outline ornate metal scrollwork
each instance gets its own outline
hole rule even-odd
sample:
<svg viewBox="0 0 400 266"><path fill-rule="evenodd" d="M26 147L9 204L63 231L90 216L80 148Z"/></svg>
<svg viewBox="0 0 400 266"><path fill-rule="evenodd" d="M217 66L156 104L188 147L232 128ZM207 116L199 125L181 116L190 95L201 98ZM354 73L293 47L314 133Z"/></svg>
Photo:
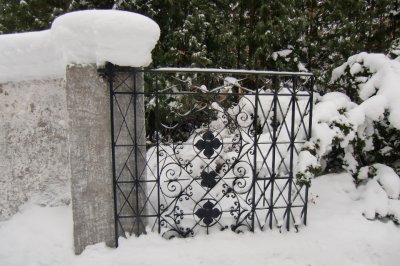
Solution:
<svg viewBox="0 0 400 266"><path fill-rule="evenodd" d="M168 238L193 236L198 233L229 228L236 232L277 227L297 228L301 221L305 221L307 210L307 188L296 185L294 169L296 155L305 139L311 137L312 79L307 81L308 76L268 73L217 73L184 71L177 73L151 72L144 92L136 93L136 82L130 89L126 71L120 78L117 69L109 79L111 86L111 102L119 107L117 100L126 95L132 98L127 109L113 108L116 113L113 118L123 122L136 119L132 110L138 110L136 98L143 96L147 115L146 152L138 146L137 134L129 128L121 133L133 140L121 144L117 136L124 127L113 129L115 136L111 143L115 157L127 156L113 161L115 169L114 184L116 206L125 210L115 214L117 237L129 227L132 232L144 224ZM237 82L226 83L223 79L231 76L238 76ZM138 160L144 161L145 174L137 164ZM123 181L117 177L120 172L126 177ZM129 152L118 153L119 149L125 149ZM120 189L128 183L129 189Z"/></svg>

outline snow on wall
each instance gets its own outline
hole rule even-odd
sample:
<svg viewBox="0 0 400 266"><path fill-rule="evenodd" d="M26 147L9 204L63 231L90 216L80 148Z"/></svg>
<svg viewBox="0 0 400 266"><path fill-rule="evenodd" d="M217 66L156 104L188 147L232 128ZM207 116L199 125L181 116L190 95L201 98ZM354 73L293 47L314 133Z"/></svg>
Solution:
<svg viewBox="0 0 400 266"><path fill-rule="evenodd" d="M0 82L49 78L54 78L63 77L64 69L61 55L56 49L55 44L50 41L50 30L44 31L13 34L0 35Z"/></svg>
<svg viewBox="0 0 400 266"><path fill-rule="evenodd" d="M130 12L113 10L87 10L68 13L55 19L50 30L25 33L0 35L0 82L15 81L49 78L62 78L65 74L65 69L68 64L83 64L96 63L98 66L108 62L122 66L142 67L151 64L151 52L160 37L160 29L154 21L142 15Z"/></svg>
<svg viewBox="0 0 400 266"><path fill-rule="evenodd" d="M47 205L67 204L70 200L70 172L68 142L68 117L64 79L67 65L72 64L95 64L99 66L107 62L122 66L143 67L151 63L151 52L158 40L160 33L158 25L150 19L139 14L124 11L108 10L88 10L69 13L56 18L49 30L35 32L0 35L0 220L4 220L17 212L19 206L29 200L33 200L37 203Z"/></svg>
<svg viewBox="0 0 400 266"><path fill-rule="evenodd" d="M58 205L68 203L70 196L69 187L70 173L68 157L68 133L67 122L68 116L67 112L64 82L62 79L52 79L48 80L0 83L0 220L4 220L17 212L19 206L29 200L33 200L37 203L45 205Z"/></svg>

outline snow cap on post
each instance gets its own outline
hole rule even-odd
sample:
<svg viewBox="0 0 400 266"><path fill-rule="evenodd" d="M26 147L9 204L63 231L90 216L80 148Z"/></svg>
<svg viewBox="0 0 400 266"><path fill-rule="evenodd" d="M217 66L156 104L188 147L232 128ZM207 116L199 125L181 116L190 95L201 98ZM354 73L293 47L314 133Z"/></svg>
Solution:
<svg viewBox="0 0 400 266"><path fill-rule="evenodd" d="M65 14L55 19L51 27L51 37L53 42L57 44L57 48L61 50L65 64L76 64L95 63L99 66L107 62L122 66L140 67L149 65L151 62L151 52L155 46L160 36L160 28L154 21L149 18L139 14L125 11L109 10L84 10Z"/></svg>
<svg viewBox="0 0 400 266"><path fill-rule="evenodd" d="M0 82L30 80L52 78L63 78L67 64L95 64L99 66L107 62L122 66L143 67L151 64L151 52L155 46L160 36L160 29L154 21L142 15L126 11L108 10L89 10L68 13L56 18L50 30L22 33L0 35Z"/></svg>

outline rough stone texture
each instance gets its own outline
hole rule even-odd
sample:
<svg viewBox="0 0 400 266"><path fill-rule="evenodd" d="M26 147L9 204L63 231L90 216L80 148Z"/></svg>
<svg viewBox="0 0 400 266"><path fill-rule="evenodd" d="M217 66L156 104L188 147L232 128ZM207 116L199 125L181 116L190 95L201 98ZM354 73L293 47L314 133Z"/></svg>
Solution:
<svg viewBox="0 0 400 266"><path fill-rule="evenodd" d="M18 82L0 84L0 220L6 219L17 212L19 206L29 200L34 200L37 204L55 206L72 202L74 225L74 238L75 252L79 255L87 245L105 241L107 245L114 246L114 208L112 178L110 96L108 85L98 75L96 65L78 65L67 68L66 83L62 79ZM114 121L116 129L122 128L118 139L118 144L129 144L128 148L116 148L116 172L121 175L119 180L134 181L130 184L119 184L120 191L127 195L133 189L133 195L138 194L138 202L134 196L129 198L130 205L139 208L141 215L146 214L143 206L146 196L145 182L135 182L146 180L145 163L146 159L144 105L143 95L132 96L127 94L117 96L118 106L114 106L115 117ZM144 231L145 222L130 218L120 220L124 228L119 231L122 236L125 232L139 234ZM123 84L119 90L132 90L134 80L139 91L143 93L143 73L136 76L122 76ZM120 215L131 215L139 210L122 209L123 196L118 193ZM120 107L126 117L125 123L117 112ZM134 146L135 142L139 145L135 157Z"/></svg>
<svg viewBox="0 0 400 266"><path fill-rule="evenodd" d="M117 209L120 216L132 216L145 215L147 211L143 208L145 204L147 188L146 187L146 182L141 182L146 180L146 142L144 96L143 94L116 94L114 101L114 114L115 144L116 174L118 181L123 183L118 183L117 194ZM115 92L133 92L134 88L139 93L143 93L144 89L144 79L143 72L139 72L135 74L131 72L124 72L115 74L114 81ZM126 233L140 235L145 231L146 219L144 218L139 219L130 217L120 218L119 228L118 228L120 236Z"/></svg>
<svg viewBox="0 0 400 266"><path fill-rule="evenodd" d="M17 212L20 205L30 200L42 205L55 205L68 204L70 200L69 182L70 176L67 139L68 131L66 102L64 84L62 79L14 82L0 84L0 220L5 220Z"/></svg>
<svg viewBox="0 0 400 266"><path fill-rule="evenodd" d="M76 254L80 254L87 245L105 241L107 245L114 246L114 219L112 177L111 144L111 130L110 107L109 91L106 83L98 75L96 65L74 65L67 68L66 80L67 104L70 121L70 132L69 139L70 149L71 183L72 204L74 225L74 245Z"/></svg>

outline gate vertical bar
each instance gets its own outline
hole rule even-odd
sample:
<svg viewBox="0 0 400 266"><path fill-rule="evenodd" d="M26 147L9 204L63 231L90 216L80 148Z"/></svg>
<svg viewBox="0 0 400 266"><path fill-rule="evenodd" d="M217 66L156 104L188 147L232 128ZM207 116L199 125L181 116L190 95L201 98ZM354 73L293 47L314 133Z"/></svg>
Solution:
<svg viewBox="0 0 400 266"><path fill-rule="evenodd" d="M138 168L138 152L139 146L138 148L137 123L137 91L136 77L137 73L136 68L134 68L132 72L133 76L133 86L134 92L133 90L134 104L134 135L135 133L134 140L134 152L135 160L134 164L135 164L135 180L134 186L135 184L136 208L136 235L138 236L140 233L140 223L141 219L139 207L139 189Z"/></svg>
<svg viewBox="0 0 400 266"><path fill-rule="evenodd" d="M309 101L310 101L309 108L310 108L309 115L309 124L307 140L308 142L311 138L312 134L312 125L313 105L313 91L315 79L314 76L311 76L311 82L309 90L310 94ZM307 225L307 220L308 200L308 192L309 188L308 185L305 185L305 198L303 214L303 221L304 225Z"/></svg>
<svg viewBox="0 0 400 266"><path fill-rule="evenodd" d="M252 192L252 207L251 212L252 210L251 218L252 216L251 227L251 231L254 232L254 226L256 211L255 213L256 205L256 198L255 200L256 195L255 190L256 190L257 176L257 160L258 138L258 134L257 130L258 124L258 108L259 94L259 90L257 85L258 81L258 76L256 76L256 93L255 97L254 116L253 128L254 132L254 147L253 145L254 153L253 169Z"/></svg>
<svg viewBox="0 0 400 266"><path fill-rule="evenodd" d="M161 231L161 219L160 200L160 170L159 163L160 165L159 158L159 147L160 143L159 136L160 136L159 131L159 106L158 81L158 77L156 76L155 90L156 106L155 122L156 134L156 149L157 155L156 153L157 163L157 210L158 228L158 232L160 235Z"/></svg>
<svg viewBox="0 0 400 266"><path fill-rule="evenodd" d="M270 194L270 198L269 217L270 215L269 225L270 229L272 229L272 225L274 212L273 213L274 203L274 186L275 178L276 172L275 174L276 154L276 147L277 143L276 139L277 127L277 109L278 99L279 81L277 76L273 76L273 90L274 94L273 99L273 123L272 150L272 174L270 180L271 191Z"/></svg>
<svg viewBox="0 0 400 266"><path fill-rule="evenodd" d="M110 111L111 133L112 156L112 165L113 185L114 207L114 219L115 247L118 247L118 236L119 238L118 222L119 218L118 217L117 203L116 178L116 170L115 163L116 165L115 154L115 143L114 120L114 96L115 98L114 91L113 83L114 79L114 65L110 64L106 64L106 75L108 80L110 93Z"/></svg>
<svg viewBox="0 0 400 266"><path fill-rule="evenodd" d="M309 90L310 91L310 95L309 99L310 103L309 108L310 108L309 115L309 123L308 136L307 140L308 142L311 138L312 134L312 125L313 107L313 91L315 79L313 75L311 78L311 82Z"/></svg>
<svg viewBox="0 0 400 266"><path fill-rule="evenodd" d="M292 110L291 111L291 122L290 143L290 160L289 179L288 198L287 209L286 211L287 213L286 228L289 232L290 228L291 209L292 201L292 197L291 199L292 193L293 171L293 166L294 168L293 161L293 155L295 147L294 148L295 136L295 130L294 128L295 124L295 120L296 112L295 114L296 100L297 80L297 76L292 76L292 81L293 85L292 87L293 91L291 97Z"/></svg>

